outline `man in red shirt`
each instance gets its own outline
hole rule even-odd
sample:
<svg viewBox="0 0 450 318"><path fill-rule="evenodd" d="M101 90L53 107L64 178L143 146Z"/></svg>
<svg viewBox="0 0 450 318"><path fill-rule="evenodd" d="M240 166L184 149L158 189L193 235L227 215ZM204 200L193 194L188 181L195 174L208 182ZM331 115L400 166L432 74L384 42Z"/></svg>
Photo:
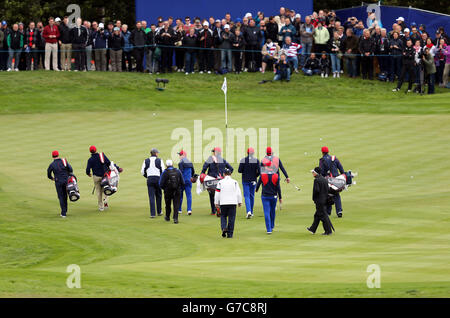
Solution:
<svg viewBox="0 0 450 318"><path fill-rule="evenodd" d="M50 16L49 21L49 25L46 26L43 31L43 36L45 40L46 44L45 49L45 69L50 71L50 57L52 54L52 65L54 71L59 71L58 66L58 39L60 35L57 25L55 25L54 18Z"/></svg>

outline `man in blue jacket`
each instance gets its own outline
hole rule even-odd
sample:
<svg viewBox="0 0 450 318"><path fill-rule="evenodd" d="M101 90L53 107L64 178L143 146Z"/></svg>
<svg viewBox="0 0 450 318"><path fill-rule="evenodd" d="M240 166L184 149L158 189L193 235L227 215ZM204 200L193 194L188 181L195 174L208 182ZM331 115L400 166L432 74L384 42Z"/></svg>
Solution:
<svg viewBox="0 0 450 318"><path fill-rule="evenodd" d="M336 177L345 172L343 167L339 160L334 156L330 156L328 147L325 146L321 149L323 157L319 161L319 166L321 170L321 175L325 177L325 176ZM339 193L334 196L335 207L336 211L338 217L342 217L342 208L341 199ZM328 215L331 215L332 207L331 205L327 206L327 211Z"/></svg>
<svg viewBox="0 0 450 318"><path fill-rule="evenodd" d="M187 205L187 214L190 215L192 214L192 193L191 195L192 185L191 178L195 175L195 171L194 167L192 163L187 157L187 153L182 149L178 154L180 157L180 161L178 165L183 177L184 181L184 187L181 191L180 203L178 211L181 215L182 211L183 193L184 192L186 193Z"/></svg>
<svg viewBox="0 0 450 318"><path fill-rule="evenodd" d="M109 167L111 163L104 153L98 153L95 146L90 146L89 150L92 156L88 159L86 169L86 175L93 178L95 190L97 192L98 204L99 211L102 212L109 207L107 200L107 196L102 192L101 182L103 178L106 171L108 171ZM124 170L116 165L119 172ZM92 174L90 173L92 169Z"/></svg>
<svg viewBox="0 0 450 318"><path fill-rule="evenodd" d="M238 172L242 174L242 180L244 196L247 213L247 219L253 217L253 212L255 191L257 179L260 174L260 163L258 159L254 157L254 150L251 146L247 151L248 155L244 158L242 158L239 165Z"/></svg>
<svg viewBox="0 0 450 318"><path fill-rule="evenodd" d="M210 156L208 158L205 162L202 169L201 174L207 173L207 175L216 178L222 179L224 176L225 168L228 168L233 173L233 168L221 155L222 151L220 147L215 147L212 151L213 154ZM210 197L211 215L215 215L216 213L215 205L214 201L215 195L215 191L208 190L209 196Z"/></svg>
<svg viewBox="0 0 450 318"><path fill-rule="evenodd" d="M59 152L55 150L52 152L53 162L49 166L47 172L48 179L54 181L61 209L61 217L65 218L67 211L67 190L66 188L69 175L73 170L70 164L63 158L59 158Z"/></svg>

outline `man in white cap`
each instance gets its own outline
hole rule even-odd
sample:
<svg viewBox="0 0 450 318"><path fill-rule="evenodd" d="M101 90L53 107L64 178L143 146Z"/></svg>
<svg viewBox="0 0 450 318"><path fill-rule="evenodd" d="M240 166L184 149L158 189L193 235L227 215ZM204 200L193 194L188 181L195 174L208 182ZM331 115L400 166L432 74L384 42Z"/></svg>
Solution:
<svg viewBox="0 0 450 318"><path fill-rule="evenodd" d="M406 26L404 22L405 20L404 18L400 16L400 17L396 19L398 25L401 27L402 31L406 28Z"/></svg>
<svg viewBox="0 0 450 318"><path fill-rule="evenodd" d="M212 49L214 45L214 36L213 32L209 27L209 22L204 20L203 24L203 28L198 32L199 44L200 49L199 50L199 73L202 74L207 71L209 75L214 65L214 55Z"/></svg>
<svg viewBox="0 0 450 318"><path fill-rule="evenodd" d="M169 158L166 162L167 169L165 169L161 176L159 183L160 187L164 190L164 194L166 214L165 219L166 221L170 221L171 209L172 204L173 206L173 215L174 223L177 224L178 222L178 211L180 203L181 193L184 186L184 180L182 174L178 169L173 167L173 162Z"/></svg>

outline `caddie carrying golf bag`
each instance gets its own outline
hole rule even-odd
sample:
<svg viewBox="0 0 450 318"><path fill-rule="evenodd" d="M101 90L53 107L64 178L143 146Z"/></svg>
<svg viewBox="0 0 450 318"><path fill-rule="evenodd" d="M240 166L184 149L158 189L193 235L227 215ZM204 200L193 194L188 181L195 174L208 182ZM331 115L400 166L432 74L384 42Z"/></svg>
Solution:
<svg viewBox="0 0 450 318"><path fill-rule="evenodd" d="M80 196L79 189L77 183L77 179L75 175L71 174L70 173L66 187L67 193L70 200L70 201L74 202L78 200L79 200Z"/></svg>
<svg viewBox="0 0 450 318"><path fill-rule="evenodd" d="M103 189L103 191L106 196L110 196L117 192L118 185L119 179L119 172L113 162L112 161L108 169L105 173L101 182L101 186Z"/></svg>

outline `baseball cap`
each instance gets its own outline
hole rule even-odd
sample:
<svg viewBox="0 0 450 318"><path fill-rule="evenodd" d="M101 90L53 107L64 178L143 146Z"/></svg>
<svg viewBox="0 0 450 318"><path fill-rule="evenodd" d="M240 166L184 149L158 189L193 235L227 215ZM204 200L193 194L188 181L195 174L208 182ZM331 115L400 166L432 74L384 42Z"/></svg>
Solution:
<svg viewBox="0 0 450 318"><path fill-rule="evenodd" d="M158 149L156 148L152 148L151 151L151 153L159 153Z"/></svg>
<svg viewBox="0 0 450 318"><path fill-rule="evenodd" d="M301 15L297 13L295 16L295 18L301 18Z"/></svg>
<svg viewBox="0 0 450 318"><path fill-rule="evenodd" d="M252 14L250 13L246 13L244 17L247 18L252 17Z"/></svg>
<svg viewBox="0 0 450 318"><path fill-rule="evenodd" d="M254 152L254 148L250 147L247 149L247 153L250 154L254 154L255 150Z"/></svg>
<svg viewBox="0 0 450 318"><path fill-rule="evenodd" d="M229 23L228 25L227 23L224 27L224 29L228 29L226 28L230 29Z"/></svg>
<svg viewBox="0 0 450 318"><path fill-rule="evenodd" d="M52 153L52 157L54 157L54 158L59 156L59 152L56 150L55 149Z"/></svg>
<svg viewBox="0 0 450 318"><path fill-rule="evenodd" d="M328 153L329 152L329 148L326 146L325 146L321 148L322 153Z"/></svg>
<svg viewBox="0 0 450 318"><path fill-rule="evenodd" d="M55 20L55 22L61 22L61 20L58 16Z"/></svg>
<svg viewBox="0 0 450 318"><path fill-rule="evenodd" d="M242 23L242 19L241 18L237 18L236 21L236 23Z"/></svg>
<svg viewBox="0 0 450 318"><path fill-rule="evenodd" d="M267 147L266 149L266 153L267 155L271 155L272 153L272 148L271 147Z"/></svg>
<svg viewBox="0 0 450 318"><path fill-rule="evenodd" d="M403 17L399 17L395 20L398 21L404 21L404 18Z"/></svg>
<svg viewBox="0 0 450 318"><path fill-rule="evenodd" d="M1 24L3 25L7 25L7 21L3 20Z"/></svg>
<svg viewBox="0 0 450 318"><path fill-rule="evenodd" d="M411 25L412 26L417 26L416 22L412 22Z"/></svg>
<svg viewBox="0 0 450 318"><path fill-rule="evenodd" d="M104 28L104 24L103 23L99 23L98 27L100 28Z"/></svg>
<svg viewBox="0 0 450 318"><path fill-rule="evenodd" d="M91 146L90 146L89 150L91 153L95 153L97 150L95 146L93 145Z"/></svg>
<svg viewBox="0 0 450 318"><path fill-rule="evenodd" d="M315 167L312 171L311 169L311 173L316 172L314 173L320 174L320 167Z"/></svg>
<svg viewBox="0 0 450 318"><path fill-rule="evenodd" d="M166 165L167 167L172 166L173 166L173 163L171 159L167 159L166 161Z"/></svg>
<svg viewBox="0 0 450 318"><path fill-rule="evenodd" d="M181 151L177 153L177 154L181 156L182 155L186 155L186 152L183 150L181 150Z"/></svg>
<svg viewBox="0 0 450 318"><path fill-rule="evenodd" d="M216 23L220 22L219 23L222 21L220 19L216 19L215 22Z"/></svg>
<svg viewBox="0 0 450 318"><path fill-rule="evenodd" d="M405 28L404 31L405 32L410 32L410 29L409 28Z"/></svg>
<svg viewBox="0 0 450 318"><path fill-rule="evenodd" d="M220 147L216 147L211 151L213 152L217 152L221 153L222 151Z"/></svg>
<svg viewBox="0 0 450 318"><path fill-rule="evenodd" d="M208 21L204 21L203 24L203 26L208 26L209 28L209 22Z"/></svg>

